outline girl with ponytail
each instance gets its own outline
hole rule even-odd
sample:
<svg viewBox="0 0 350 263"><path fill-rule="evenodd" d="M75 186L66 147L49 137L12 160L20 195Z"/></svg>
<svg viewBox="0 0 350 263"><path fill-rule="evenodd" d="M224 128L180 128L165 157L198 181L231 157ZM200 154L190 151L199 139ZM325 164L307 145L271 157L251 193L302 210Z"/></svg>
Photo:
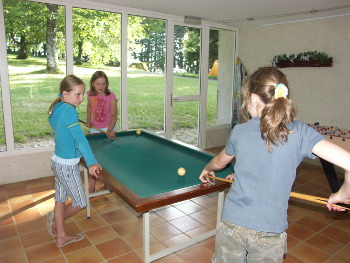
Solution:
<svg viewBox="0 0 350 263"><path fill-rule="evenodd" d="M79 124L78 115L76 108L80 105L84 98L85 88L84 82L79 78L74 75L68 75L61 81L58 96L51 104L49 108L49 123L54 132L55 148L51 161L51 166L55 176L55 204L54 211L50 211L47 215L47 225L48 231L51 236L56 238L56 243L59 248L75 242L81 241L85 236L81 234L71 235L66 234L65 221L77 213L87 205L87 202L82 183L78 164L82 156L85 159L89 172L92 176L97 177L102 168L97 162L92 152L89 144ZM68 198L72 201L67 203Z"/></svg>
<svg viewBox="0 0 350 263"><path fill-rule="evenodd" d="M290 91L285 75L275 67L262 67L253 73L244 84L242 89L243 97L241 115L246 122L235 126L228 139L225 149L206 165L199 178L204 183L210 182L206 175L216 176L214 171L222 169L236 157L234 181L226 198L221 221L218 225L213 262L283 262L283 257L286 250L286 230L288 226L287 216L288 202L292 186L296 176L296 169L305 157L314 158L318 156L344 169L345 173L345 179L343 185L337 193L331 194L327 206L329 210L344 211L344 209L331 205L339 202L350 203L350 153L327 140L318 132L304 123L295 120L296 109L289 96ZM234 179L232 174L228 179Z"/></svg>

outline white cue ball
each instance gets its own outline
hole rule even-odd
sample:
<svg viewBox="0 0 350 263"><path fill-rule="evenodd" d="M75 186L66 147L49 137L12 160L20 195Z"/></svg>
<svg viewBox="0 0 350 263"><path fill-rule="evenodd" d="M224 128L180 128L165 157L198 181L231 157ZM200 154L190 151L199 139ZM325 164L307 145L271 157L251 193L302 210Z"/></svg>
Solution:
<svg viewBox="0 0 350 263"><path fill-rule="evenodd" d="M185 169L181 167L182 168L177 169L179 170L177 171L179 176L184 176L186 172L186 170Z"/></svg>
<svg viewBox="0 0 350 263"><path fill-rule="evenodd" d="M140 135L141 134L141 130L137 130L136 133L136 134Z"/></svg>

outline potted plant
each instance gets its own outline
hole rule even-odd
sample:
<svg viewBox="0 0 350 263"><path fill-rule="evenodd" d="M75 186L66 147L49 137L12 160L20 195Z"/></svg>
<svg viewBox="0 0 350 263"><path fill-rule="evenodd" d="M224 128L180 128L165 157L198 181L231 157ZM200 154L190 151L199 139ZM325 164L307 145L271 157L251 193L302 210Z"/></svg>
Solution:
<svg viewBox="0 0 350 263"><path fill-rule="evenodd" d="M328 55L323 52L313 51L307 51L309 52L305 52L297 54L286 54L276 55L273 60L272 63L274 65L281 68L290 67L331 67L333 63L333 58L328 56Z"/></svg>

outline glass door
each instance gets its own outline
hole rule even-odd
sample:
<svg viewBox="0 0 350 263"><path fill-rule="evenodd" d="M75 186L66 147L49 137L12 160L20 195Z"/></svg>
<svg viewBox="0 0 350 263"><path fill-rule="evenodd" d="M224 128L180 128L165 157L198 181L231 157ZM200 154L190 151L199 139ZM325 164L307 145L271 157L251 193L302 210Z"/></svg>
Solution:
<svg viewBox="0 0 350 263"><path fill-rule="evenodd" d="M201 29L193 27L176 25L174 27L174 46L173 69L173 90L171 99L173 112L172 123L172 138L179 140L192 145L198 145L199 128L200 84L200 66L201 44Z"/></svg>

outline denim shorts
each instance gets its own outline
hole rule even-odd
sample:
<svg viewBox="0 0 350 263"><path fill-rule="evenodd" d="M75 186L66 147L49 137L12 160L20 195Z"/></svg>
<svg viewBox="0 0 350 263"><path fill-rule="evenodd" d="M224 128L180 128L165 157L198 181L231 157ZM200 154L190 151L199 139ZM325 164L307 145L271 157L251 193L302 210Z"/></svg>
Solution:
<svg viewBox="0 0 350 263"><path fill-rule="evenodd" d="M279 263L283 262L283 257L286 252L286 242L287 236L286 232L276 233L263 232L249 229L230 223L224 220L221 220L218 226L217 230L215 246L215 254L212 260L213 263Z"/></svg>

